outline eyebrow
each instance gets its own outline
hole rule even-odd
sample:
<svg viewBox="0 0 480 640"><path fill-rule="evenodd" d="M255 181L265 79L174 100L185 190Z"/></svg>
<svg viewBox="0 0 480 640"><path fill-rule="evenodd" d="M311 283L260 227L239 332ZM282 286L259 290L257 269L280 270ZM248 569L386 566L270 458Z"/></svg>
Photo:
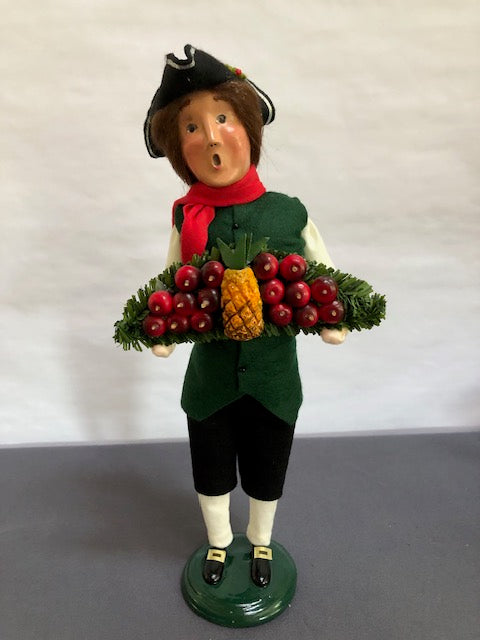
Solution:
<svg viewBox="0 0 480 640"><path fill-rule="evenodd" d="M191 104L191 100L190 98L186 98L181 104L180 102L179 108L179 112L181 111L187 106Z"/></svg>
<svg viewBox="0 0 480 640"><path fill-rule="evenodd" d="M183 110L191 104L191 98L187 98L182 102L180 103L178 111L179 116L177 117L181 117L182 113ZM213 94L213 99L216 101L221 101L229 103L228 102L228 101L221 97L217 95Z"/></svg>

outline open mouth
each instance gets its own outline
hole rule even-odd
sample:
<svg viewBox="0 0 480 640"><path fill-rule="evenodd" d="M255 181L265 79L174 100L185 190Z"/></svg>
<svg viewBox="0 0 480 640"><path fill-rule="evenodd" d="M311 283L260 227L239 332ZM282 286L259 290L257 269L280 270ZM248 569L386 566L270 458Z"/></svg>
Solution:
<svg viewBox="0 0 480 640"><path fill-rule="evenodd" d="M220 157L216 152L212 157L212 163L214 167L218 167L221 165L221 161Z"/></svg>

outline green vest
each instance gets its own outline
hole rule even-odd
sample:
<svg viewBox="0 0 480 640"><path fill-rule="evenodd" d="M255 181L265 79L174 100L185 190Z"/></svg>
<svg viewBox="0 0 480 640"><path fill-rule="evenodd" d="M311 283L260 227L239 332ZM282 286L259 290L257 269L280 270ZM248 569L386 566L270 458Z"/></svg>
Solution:
<svg viewBox="0 0 480 640"><path fill-rule="evenodd" d="M244 342L229 340L194 345L184 381L181 404L187 414L197 420L203 420L226 405L247 394L258 400L270 411L289 424L294 424L302 401L301 383L298 368L295 337L286 336L267 338L258 338ZM227 243L237 242L246 233L253 233L253 240L269 237L268 244L270 248L281 251L303 254L305 244L301 234L307 223L307 211L299 200L279 193L268 192L252 203L216 208L215 217L209 226L207 249L212 249L218 236ZM180 232L183 220L183 210L179 206L175 213L175 225Z"/></svg>

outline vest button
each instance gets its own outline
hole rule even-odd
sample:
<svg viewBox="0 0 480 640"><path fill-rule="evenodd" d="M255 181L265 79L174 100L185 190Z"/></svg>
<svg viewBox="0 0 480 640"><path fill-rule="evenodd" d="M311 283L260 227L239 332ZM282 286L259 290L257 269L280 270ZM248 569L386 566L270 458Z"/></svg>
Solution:
<svg viewBox="0 0 480 640"><path fill-rule="evenodd" d="M238 368L239 373L245 373L246 371L246 367L244 366L242 366Z"/></svg>
<svg viewBox="0 0 480 640"><path fill-rule="evenodd" d="M236 230L239 229L239 224L235 222L232 226L234 227L232 228Z"/></svg>

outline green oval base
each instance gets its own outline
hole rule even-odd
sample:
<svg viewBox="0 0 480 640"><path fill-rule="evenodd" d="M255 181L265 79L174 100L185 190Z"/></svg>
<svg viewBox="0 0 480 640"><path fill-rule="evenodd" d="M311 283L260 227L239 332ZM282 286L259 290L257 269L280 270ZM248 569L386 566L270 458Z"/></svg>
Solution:
<svg viewBox="0 0 480 640"><path fill-rule="evenodd" d="M272 567L272 577L268 586L263 588L257 587L250 578L251 553L251 545L245 535L235 534L233 542L227 549L227 557L221 582L217 585L210 585L205 582L202 576L203 563L209 546L205 545L196 550L189 559L184 569L181 582L182 592L186 602L196 614L216 624L229 627L248 627L263 624L278 616L290 603L295 593L297 573L295 563L283 546L272 541L271 546L273 554Z"/></svg>

